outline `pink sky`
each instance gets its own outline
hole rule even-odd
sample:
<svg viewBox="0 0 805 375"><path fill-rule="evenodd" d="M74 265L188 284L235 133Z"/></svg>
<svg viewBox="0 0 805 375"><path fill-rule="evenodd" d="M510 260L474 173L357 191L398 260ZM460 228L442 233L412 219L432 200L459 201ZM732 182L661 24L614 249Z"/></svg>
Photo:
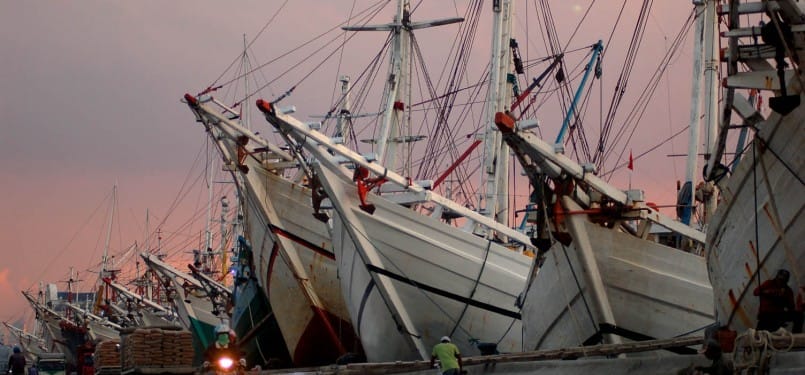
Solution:
<svg viewBox="0 0 805 375"><path fill-rule="evenodd" d="M118 221L113 232L111 252L120 252L135 241L142 243L146 208L152 213L152 223L168 216L163 230L173 231L195 216L206 195L195 188L175 211L167 212L186 177L204 144L206 136L179 99L185 92L198 92L214 79L240 54L243 33L253 37L275 12L281 1L224 2L183 0L122 2L94 1L66 2L7 1L0 13L0 112L0 173L4 176L0 194L4 197L0 217L0 243L4 243L0 266L0 320L13 320L32 315L19 291L33 287L39 282L65 281L70 265L75 267L81 279L92 280L95 276L86 271L100 260L108 207L104 200L116 183L119 190ZM255 57L265 62L277 51L284 51L335 25L348 16L352 1L291 0L282 14L253 46ZM686 125L688 115L690 56L684 52L670 69L671 77L658 91L657 103L643 120L652 128L633 144L635 155L659 142ZM666 154L686 152L687 138L683 136L636 163L631 184L643 187L657 204L673 204L674 181L684 178L684 159L667 159ZM664 52L666 35L671 40L690 11L690 1L655 2L642 52L649 59L637 67L630 89L638 92ZM606 38L621 1L598 1L591 16L574 40L577 47ZM563 42L590 1L552 1L553 11ZM291 104L323 103L329 100L333 85L308 79L287 102ZM204 220L203 216L166 243L174 252L195 244ZM453 2L437 1L420 10L424 19L454 16ZM354 55L345 57L345 66L352 60L365 62L384 35L362 37L367 46L365 54L353 46ZM610 86L620 70L616 51L605 64L605 88ZM623 46L629 38L638 1L627 7L628 27L622 27L616 39ZM436 45L453 34L423 32L422 46ZM265 96L272 97L289 88L281 82L266 91ZM541 41L528 48L531 57L542 56ZM629 176L620 172L615 180L624 188ZM375 23L387 22L391 16L388 10ZM324 104L303 111L307 114L319 112ZM357 1L356 10L376 1ZM468 2L464 0L455 2L460 9Z"/></svg>

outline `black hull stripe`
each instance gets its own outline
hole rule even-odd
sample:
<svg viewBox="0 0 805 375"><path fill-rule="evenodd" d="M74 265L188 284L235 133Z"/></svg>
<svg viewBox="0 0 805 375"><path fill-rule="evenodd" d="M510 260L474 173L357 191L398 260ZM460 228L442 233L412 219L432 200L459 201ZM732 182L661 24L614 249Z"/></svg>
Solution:
<svg viewBox="0 0 805 375"><path fill-rule="evenodd" d="M308 248L319 254L328 258L335 261L335 257L334 253L312 243L296 235L276 226L272 224L269 224L269 227L273 233L283 236Z"/></svg>
<svg viewBox="0 0 805 375"><path fill-rule="evenodd" d="M367 264L367 269L370 271L416 287L431 293L435 294L478 308L514 319L521 320L521 315L519 312L511 311L489 304L481 302L465 297L440 289L425 284L419 283L376 266Z"/></svg>
<svg viewBox="0 0 805 375"><path fill-rule="evenodd" d="M359 337L361 333L361 324L364 311L367 301L375 284L373 279L370 279L370 281L367 285L362 297L358 315L357 333Z"/></svg>

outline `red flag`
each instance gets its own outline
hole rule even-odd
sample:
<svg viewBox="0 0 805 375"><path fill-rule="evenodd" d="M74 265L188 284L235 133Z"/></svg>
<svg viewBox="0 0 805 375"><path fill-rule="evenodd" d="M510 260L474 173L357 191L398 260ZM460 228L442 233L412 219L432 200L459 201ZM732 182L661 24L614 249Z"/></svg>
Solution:
<svg viewBox="0 0 805 375"><path fill-rule="evenodd" d="M634 162L632 154L632 151L630 150L629 160L627 168L631 170L634 170Z"/></svg>

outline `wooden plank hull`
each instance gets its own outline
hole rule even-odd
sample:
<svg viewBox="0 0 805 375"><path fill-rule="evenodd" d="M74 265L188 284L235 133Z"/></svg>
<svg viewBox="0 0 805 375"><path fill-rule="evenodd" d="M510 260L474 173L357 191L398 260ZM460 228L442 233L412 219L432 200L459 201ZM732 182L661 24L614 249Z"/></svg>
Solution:
<svg viewBox="0 0 805 375"><path fill-rule="evenodd" d="M310 189L265 169L253 159L246 162L249 172L244 176L245 186L245 226L255 254L256 275L260 284L265 290L294 364L300 366L333 363L339 357L349 352L361 354L362 350L354 332L342 295L327 225L312 216L311 195Z"/></svg>
<svg viewBox="0 0 805 375"><path fill-rule="evenodd" d="M713 322L713 292L709 282L704 258L617 230L600 226L580 217L584 230L593 246L595 257L615 321L609 323L618 329L614 334L627 341L642 339L667 339L699 330ZM527 291L523 308L525 341L528 350L554 349L596 343L594 336L603 332L612 332L612 327L603 327L585 279L586 270L579 259L580 255L575 241L566 247L558 243L547 253L546 259Z"/></svg>
<svg viewBox="0 0 805 375"><path fill-rule="evenodd" d="M710 277L716 296L716 306L719 323L740 331L749 328L755 328L757 323L758 299L753 292L760 282L773 278L778 269L787 269L791 274L789 285L797 295L796 289L805 285L805 223L802 212L805 205L805 190L800 179L805 175L805 132L802 125L805 118L805 105L801 105L787 116L774 113L764 122L759 125L759 137L765 140L765 146L752 150L751 145L734 171L721 185L721 200L708 232L707 244L708 248L707 255Z"/></svg>
<svg viewBox="0 0 805 375"><path fill-rule="evenodd" d="M361 209L355 184L340 170L318 164L315 168L337 212L333 217L333 241L345 298L369 362L422 359L422 346L428 349L447 334L464 354L478 353L474 342L497 342L499 352L522 351L520 315L515 303L525 284L532 258L491 241L373 194L367 197L376 210L371 214ZM402 321L416 332L404 330Z"/></svg>

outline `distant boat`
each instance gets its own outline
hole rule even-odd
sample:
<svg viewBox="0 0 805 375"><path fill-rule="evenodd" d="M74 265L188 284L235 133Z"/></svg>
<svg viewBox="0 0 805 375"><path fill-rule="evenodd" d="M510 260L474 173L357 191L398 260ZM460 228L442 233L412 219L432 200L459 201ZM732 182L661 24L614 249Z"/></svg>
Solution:
<svg viewBox="0 0 805 375"><path fill-rule="evenodd" d="M48 351L45 345L44 339L36 335L32 334L12 325L7 322L2 322L7 329L16 339L16 341L20 346L23 352L27 354L30 361L41 353ZM6 360L10 354L11 346L8 346L9 351L6 356L0 355L0 361ZM3 368L1 365L0 370Z"/></svg>
<svg viewBox="0 0 805 375"><path fill-rule="evenodd" d="M118 315L122 315L129 319L133 320L132 325L148 327L149 326L158 326L178 324L176 317L172 311L164 306L142 295L135 293L124 286L108 278L102 279L111 289L112 300L109 301L111 309L115 309Z"/></svg>
<svg viewBox="0 0 805 375"><path fill-rule="evenodd" d="M96 315L72 303L67 303L66 307L72 310L74 314L84 320L88 335L90 340L94 342L116 340L120 339L119 331L122 327L115 323L111 322L107 319Z"/></svg>
<svg viewBox="0 0 805 375"><path fill-rule="evenodd" d="M225 324L226 314L216 311L212 302L208 297L202 285L192 275L181 271L166 263L153 254L142 253L141 257L145 262L159 277L173 302L178 313L178 317L183 327L193 333L193 346L195 353L194 363L201 364L203 352L213 343L215 337L214 328L220 324Z"/></svg>
<svg viewBox="0 0 805 375"><path fill-rule="evenodd" d="M46 351L55 352L69 353L69 350L62 344L66 343L59 324L62 318L58 313L49 309L42 305L26 292L23 292L23 294L29 302L37 315L38 324L42 327L42 334L43 344Z"/></svg>
<svg viewBox="0 0 805 375"><path fill-rule="evenodd" d="M68 367L75 369L81 366L78 357L87 343L91 343L86 322L74 316L66 305L73 302L87 304L94 300L94 293L76 293L72 291L72 284L75 280L71 272L68 282L68 290L64 292L58 292L55 284L48 284L39 299L26 292L21 292L37 314L37 318L44 327L44 333L45 346L49 351L64 353Z"/></svg>

